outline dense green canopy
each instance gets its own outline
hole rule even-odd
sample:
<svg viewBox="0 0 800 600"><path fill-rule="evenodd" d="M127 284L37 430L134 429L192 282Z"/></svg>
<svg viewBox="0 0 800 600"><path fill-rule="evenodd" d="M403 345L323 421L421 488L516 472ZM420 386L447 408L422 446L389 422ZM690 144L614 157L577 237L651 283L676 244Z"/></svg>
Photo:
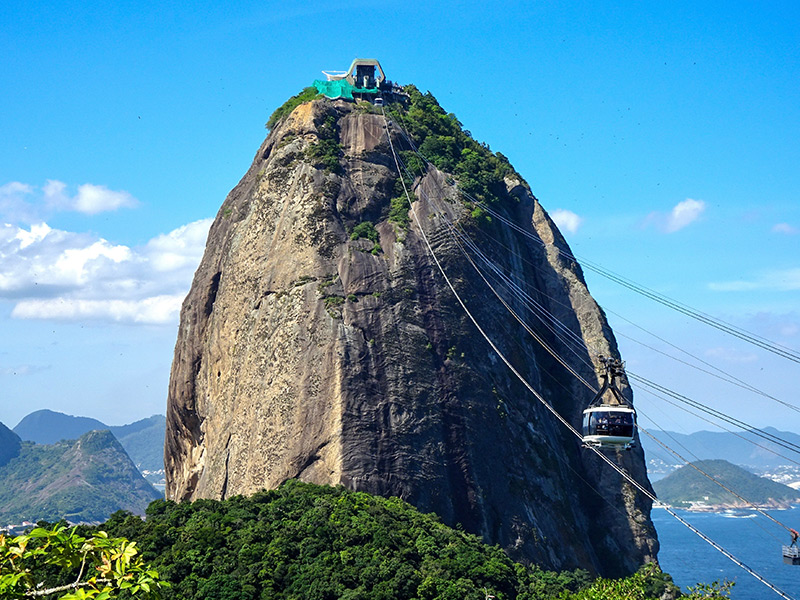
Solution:
<svg viewBox="0 0 800 600"><path fill-rule="evenodd" d="M359 492L289 481L277 490L222 501L200 500L191 503L153 502L148 509L146 521L120 511L101 527L110 533L137 541L143 557L173 586L163 592L166 598L199 599L288 599L321 600L484 599L486 591L499 600L553 598L570 590L577 591L590 583L585 571L554 573L512 562L498 546L486 546L479 538L442 524L435 515L422 514L398 498L386 499ZM623 584L641 591L635 598L655 598L671 586L669 578L652 565ZM601 580L593 585L613 585Z"/></svg>

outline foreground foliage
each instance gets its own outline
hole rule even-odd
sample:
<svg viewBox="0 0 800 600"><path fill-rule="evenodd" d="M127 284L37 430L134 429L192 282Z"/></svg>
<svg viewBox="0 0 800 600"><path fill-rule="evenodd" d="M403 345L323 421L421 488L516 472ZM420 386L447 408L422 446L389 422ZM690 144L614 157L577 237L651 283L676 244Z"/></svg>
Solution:
<svg viewBox="0 0 800 600"><path fill-rule="evenodd" d="M259 493L249 498L235 497L225 501L199 500L191 504L156 501L149 507L146 520L119 512L103 527L114 534L138 540L144 555L173 586L164 593L167 598L253 599L258 598L323 600L339 598L356 599L484 599L484 587L499 599L553 597L562 591L578 589L590 580L585 572L554 574L513 563L500 548L487 546L477 537L442 525L435 516L421 514L408 504L396 498L385 499L361 493L291 481L277 490Z"/></svg>
<svg viewBox="0 0 800 600"><path fill-rule="evenodd" d="M191 504L156 501L149 506L146 520L119 511L102 527L115 535L137 540L143 557L172 585L162 593L165 598L198 599L298 599L311 600L356 599L483 600L487 593L499 600L623 598L657 599L666 591L678 591L667 576L651 564L627 580L592 580L586 571L556 573L512 562L498 546L487 546L477 537L443 525L434 515L422 514L398 498L385 499L358 492L291 481L276 490L221 501L199 500Z"/></svg>
<svg viewBox="0 0 800 600"><path fill-rule="evenodd" d="M138 553L135 542L120 538L111 538L103 531L97 531L89 538L77 534L75 530L60 525L52 528L37 527L27 534L10 538L0 533L0 599L37 598L41 597L68 600L88 599L103 600L117 597L119 592L146 598L158 598L163 583L159 581L158 573L145 565Z"/></svg>
<svg viewBox="0 0 800 600"><path fill-rule="evenodd" d="M656 565L647 565L627 579L591 579L587 571L552 572L512 562L500 548L485 545L479 538L441 524L435 516L422 514L398 498L384 499L363 493L290 481L277 490L221 501L204 500L181 504L160 500L150 504L146 521L120 510L101 529L84 526L70 530L62 526L35 529L27 535L14 538L0 537L0 599L36 597L57 598L63 600L156 597L183 599L348 599L483 600L488 594L499 600L597 600L612 599L649 600L677 598L680 592ZM700 600L728 598L728 585L699 585L688 598Z"/></svg>

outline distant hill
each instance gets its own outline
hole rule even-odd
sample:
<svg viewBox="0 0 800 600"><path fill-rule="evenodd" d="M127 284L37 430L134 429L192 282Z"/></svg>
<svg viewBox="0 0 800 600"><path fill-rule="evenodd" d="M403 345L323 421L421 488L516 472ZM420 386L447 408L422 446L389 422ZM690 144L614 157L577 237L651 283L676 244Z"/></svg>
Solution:
<svg viewBox="0 0 800 600"><path fill-rule="evenodd" d="M31 441L41 444L53 444L62 440L75 440L88 431L110 429L105 424L93 418L73 416L49 410L38 410L26 416L12 429L23 441Z"/></svg>
<svg viewBox="0 0 800 600"><path fill-rule="evenodd" d="M753 503L758 505L777 504L784 505L800 502L800 492L784 485L756 475L725 460L705 460L692 463L700 469ZM653 486L660 501L675 506L688 506L694 503L703 503L711 505L721 505L726 507L745 506L743 502L690 466L684 466L666 477L654 483Z"/></svg>
<svg viewBox="0 0 800 600"><path fill-rule="evenodd" d="M45 409L33 412L22 419L13 430L22 440L35 442L41 444L52 444L65 439L75 439L92 430L108 430L112 432L136 465L142 471L159 471L163 469L163 455L165 420L164 415L157 415L122 426L109 426L96 419L69 415Z"/></svg>
<svg viewBox="0 0 800 600"><path fill-rule="evenodd" d="M166 419L164 415L156 415L140 420L128 425L107 427L115 435L138 468L143 471L161 471L164 467L164 442Z"/></svg>
<svg viewBox="0 0 800 600"><path fill-rule="evenodd" d="M732 433L701 431L690 434L654 430L650 432L657 438L689 459L696 458L700 460L711 459L723 459L738 465L742 465L762 470L788 464L797 459L795 454L748 432L740 432L736 435ZM669 464L674 464L678 461L674 457L646 435L641 435L640 439L648 462L654 458L659 458ZM782 431L768 426L762 430L796 445L800 445L800 435L792 432ZM748 442L743 437L754 441L764 448ZM788 456L788 460L779 455Z"/></svg>
<svg viewBox="0 0 800 600"><path fill-rule="evenodd" d="M21 440L16 434L0 422L0 467L8 463L13 458L19 455L21 445Z"/></svg>
<svg viewBox="0 0 800 600"><path fill-rule="evenodd" d="M41 519L55 521L64 518L73 522L98 522L108 518L111 513L123 509L140 515L151 501L161 496L141 475L116 438L108 430L87 432L76 440L63 440L51 445L36 444L29 441L20 442L19 454L0 466L0 525L19 524L24 520L35 521Z"/></svg>

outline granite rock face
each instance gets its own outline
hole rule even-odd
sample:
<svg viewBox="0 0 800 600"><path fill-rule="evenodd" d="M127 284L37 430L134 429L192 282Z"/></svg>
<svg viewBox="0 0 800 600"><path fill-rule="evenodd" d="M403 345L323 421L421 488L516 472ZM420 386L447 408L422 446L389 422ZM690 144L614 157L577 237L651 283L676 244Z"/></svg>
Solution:
<svg viewBox="0 0 800 600"><path fill-rule="evenodd" d="M382 116L343 101L316 100L299 106L270 132L246 174L225 200L210 230L206 251L183 306L169 389L166 444L167 497L173 499L222 498L275 487L290 477L401 498L506 548L513 557L558 569L582 567L606 575L626 574L656 556L658 546L648 500L586 449L526 390L469 320L429 253L423 231L453 286L497 347L558 412L576 426L593 394L553 359L505 309L466 258L447 223L459 223L506 276L521 284L550 314L596 352L617 357L617 347L603 313L588 292L579 265L558 252L569 247L525 182L507 177L503 210L509 220L541 239L535 242L497 220L478 224L448 183L448 176L431 167L413 183L413 217L407 229L387 219L398 175L386 135L401 143L397 125L386 125ZM585 347L567 344L541 324L535 328L561 356L569 356L585 380L598 382ZM648 488L642 451L637 448L611 457ZM324 167L314 151L333 131L342 151L337 168ZM375 225L379 240L351 239L354 227L368 220ZM529 321L536 320L512 297L510 306Z"/></svg>

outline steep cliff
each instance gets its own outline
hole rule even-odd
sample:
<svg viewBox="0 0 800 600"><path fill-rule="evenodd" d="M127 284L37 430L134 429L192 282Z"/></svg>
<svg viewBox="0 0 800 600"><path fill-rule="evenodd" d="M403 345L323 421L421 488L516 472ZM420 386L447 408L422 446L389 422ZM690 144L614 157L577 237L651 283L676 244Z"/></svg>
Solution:
<svg viewBox="0 0 800 600"><path fill-rule="evenodd" d="M206 251L183 306L169 389L166 444L167 496L172 499L221 498L274 487L291 477L384 495L395 495L506 548L514 556L557 569L581 567L612 575L629 572L657 554L657 541L649 517L650 503L586 450L526 391L471 323L445 283L423 241L421 226L457 291L496 344L549 403L576 426L592 394L561 367L500 304L466 258L447 225L453 221L466 231L501 270L595 351L617 356L616 344L604 316L588 292L579 266L558 252L569 248L552 221L508 161L472 140L431 98L411 89L410 107L390 107L397 121L387 123L373 107L320 98L300 105L274 126L244 177L224 202L210 230ZM416 219L409 219L386 132L410 163L421 166L398 125L408 128L414 141L436 162L412 181ZM528 238L459 198L451 184L453 175L461 187L481 197L541 242ZM561 355L579 355L574 365L586 379L597 381L587 349L569 347L544 327L537 329ZM615 460L648 486L641 449L616 453Z"/></svg>

